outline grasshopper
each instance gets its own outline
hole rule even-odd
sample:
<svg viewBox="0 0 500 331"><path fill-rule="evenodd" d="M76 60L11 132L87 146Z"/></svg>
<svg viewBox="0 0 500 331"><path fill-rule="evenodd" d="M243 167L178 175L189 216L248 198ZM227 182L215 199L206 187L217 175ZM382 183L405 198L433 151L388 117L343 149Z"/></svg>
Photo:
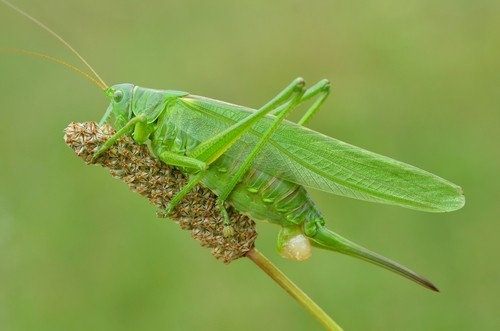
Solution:
<svg viewBox="0 0 500 331"><path fill-rule="evenodd" d="M324 79L307 89L303 78L297 78L261 108L254 109L195 95L182 91L145 88L128 83L108 86L82 57L62 38L43 24L5 0L2 1L33 21L58 39L75 54L92 73L85 76L98 85L110 100L110 104L100 124L109 123L114 116L114 128L118 131L92 156L94 162L123 135L130 135L137 144L149 144L152 153L165 164L176 167L189 176L189 180L171 201L166 210L167 216L196 185L200 184L208 188L218 196L216 204L224 218L225 236L232 236L231 220L226 209L226 202L255 221L268 221L281 227L277 242L278 249L285 257L301 260L310 256L310 245L353 256L386 268L433 290L438 290L431 282L408 268L358 245L327 229L324 218L308 194L306 188L316 189L355 199L395 205L428 212L448 212L461 208L465 202L462 189L449 181L418 168L346 143L309 129L305 125L318 111L330 93L330 83ZM297 123L286 120L288 113L306 102L313 103ZM63 61L37 53L25 52L60 63ZM80 69L64 64L81 73Z"/></svg>

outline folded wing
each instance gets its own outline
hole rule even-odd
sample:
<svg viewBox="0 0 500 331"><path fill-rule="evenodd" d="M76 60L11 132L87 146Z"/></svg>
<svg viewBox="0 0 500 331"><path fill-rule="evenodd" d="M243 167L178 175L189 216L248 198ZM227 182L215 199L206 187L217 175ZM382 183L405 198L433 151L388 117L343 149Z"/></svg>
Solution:
<svg viewBox="0 0 500 331"><path fill-rule="evenodd" d="M418 168L340 141L291 122L285 120L256 158L252 166L272 175L301 185L356 199L397 205L413 209L435 212L451 211L461 208L465 201L460 187L442 178ZM255 110L199 97L190 96L183 99L183 105L194 111L190 124L193 124L193 118L197 116L201 117L205 126L210 122L211 129L197 130L191 125L185 125L192 128L189 133L201 141L216 132L233 124L249 115ZM242 160L276 118L270 115L261 120L234 145L225 153L236 160Z"/></svg>

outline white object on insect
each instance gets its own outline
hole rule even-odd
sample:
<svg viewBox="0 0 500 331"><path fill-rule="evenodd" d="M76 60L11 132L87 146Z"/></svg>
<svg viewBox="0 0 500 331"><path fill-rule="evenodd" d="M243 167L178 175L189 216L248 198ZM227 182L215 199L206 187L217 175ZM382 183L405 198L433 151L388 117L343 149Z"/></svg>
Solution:
<svg viewBox="0 0 500 331"><path fill-rule="evenodd" d="M280 255L285 258L298 261L302 261L306 260L310 258L312 254L311 246L310 242L308 238L302 234L298 234L298 235L290 237L289 239L284 242L282 247L280 251Z"/></svg>

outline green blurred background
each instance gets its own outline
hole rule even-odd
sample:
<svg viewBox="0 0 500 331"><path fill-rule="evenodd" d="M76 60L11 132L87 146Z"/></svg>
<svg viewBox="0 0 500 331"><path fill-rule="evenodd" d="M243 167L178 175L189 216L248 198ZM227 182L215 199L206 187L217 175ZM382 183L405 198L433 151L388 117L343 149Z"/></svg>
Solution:
<svg viewBox="0 0 500 331"><path fill-rule="evenodd" d="M315 130L434 172L464 187L468 201L464 209L450 214L431 214L351 200L312 191L331 228L353 240L408 265L433 280L443 292L435 294L389 272L351 258L318 250L308 262L297 263L280 259L274 248L278 227L260 223L258 246L347 330L497 330L500 326L499 192L500 56L500 2L492 0L404 1L130 1L36 1L18 0L17 4L54 29L79 50L109 84L130 82L149 87L186 90L201 95L254 107L262 105L298 75L306 78L310 84L324 77L332 81L333 93L321 112L309 124ZM107 106L106 97L86 80L63 67L17 54L0 53L0 142L0 330L322 330L317 321L250 262L242 259L226 267L174 223L155 218L155 208L120 182L111 178L104 169L84 165L63 142L63 130L70 121L99 120ZM80 65L69 52L49 35L5 6L0 6L0 45L43 52Z"/></svg>

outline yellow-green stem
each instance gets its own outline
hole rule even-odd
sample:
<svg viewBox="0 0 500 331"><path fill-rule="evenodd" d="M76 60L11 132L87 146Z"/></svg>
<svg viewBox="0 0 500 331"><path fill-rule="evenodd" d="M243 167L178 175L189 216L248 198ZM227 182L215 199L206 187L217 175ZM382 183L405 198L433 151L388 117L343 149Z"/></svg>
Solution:
<svg viewBox="0 0 500 331"><path fill-rule="evenodd" d="M254 263L265 272L277 283L310 312L315 317L320 321L327 330L332 331L344 331L341 327L323 310L308 296L281 271L261 253L255 248L254 248L245 255Z"/></svg>

